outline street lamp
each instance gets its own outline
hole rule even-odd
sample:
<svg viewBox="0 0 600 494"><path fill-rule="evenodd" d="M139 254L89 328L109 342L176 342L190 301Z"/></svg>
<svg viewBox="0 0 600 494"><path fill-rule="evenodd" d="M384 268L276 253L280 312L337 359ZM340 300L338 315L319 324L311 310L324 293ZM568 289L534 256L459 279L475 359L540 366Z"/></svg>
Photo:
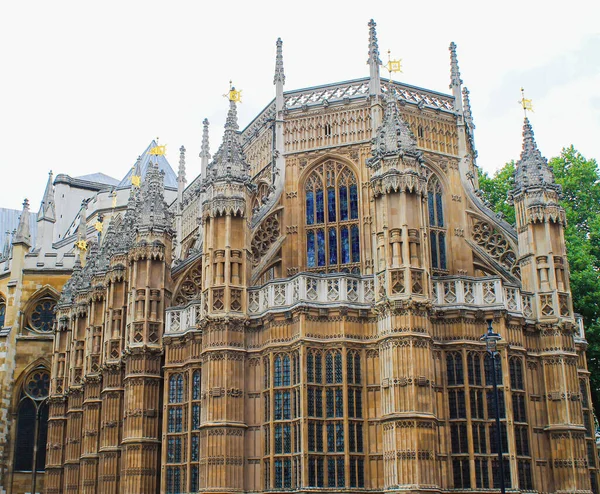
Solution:
<svg viewBox="0 0 600 494"><path fill-rule="evenodd" d="M501 336L493 331L492 321L491 319L487 321L488 325L487 332L479 339L486 342L486 349L492 361L492 382L494 390L495 420L496 418L496 438L499 466L500 488L502 494L505 494L505 487L504 470L502 448L501 430L500 423L499 395L497 385L496 360L499 354L497 350L497 342L502 339Z"/></svg>

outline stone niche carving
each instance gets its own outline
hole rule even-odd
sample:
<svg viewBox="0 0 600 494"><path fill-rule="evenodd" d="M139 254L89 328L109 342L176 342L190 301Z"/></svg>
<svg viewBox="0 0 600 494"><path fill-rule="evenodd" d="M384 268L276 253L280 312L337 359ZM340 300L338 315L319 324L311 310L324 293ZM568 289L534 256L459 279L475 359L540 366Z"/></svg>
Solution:
<svg viewBox="0 0 600 494"><path fill-rule="evenodd" d="M252 239L251 245L252 253L253 265L257 266L263 257L267 252L273 243L280 237L281 233L280 213L276 212L265 219L259 227Z"/></svg>
<svg viewBox="0 0 600 494"><path fill-rule="evenodd" d="M489 223L481 220L476 220L473 224L472 234L474 242L484 249L488 254L516 277L520 279L520 273L517 261L517 257L509 242L503 234Z"/></svg>

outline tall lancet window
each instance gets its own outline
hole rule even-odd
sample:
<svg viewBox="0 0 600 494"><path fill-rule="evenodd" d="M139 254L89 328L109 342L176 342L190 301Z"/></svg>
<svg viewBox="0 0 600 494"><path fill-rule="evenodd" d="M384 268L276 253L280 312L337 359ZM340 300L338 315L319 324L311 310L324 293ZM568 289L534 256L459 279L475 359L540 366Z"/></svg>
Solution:
<svg viewBox="0 0 600 494"><path fill-rule="evenodd" d="M329 159L315 168L305 182L305 223L306 245L306 266L311 271L360 273L360 245L358 184L355 174L345 165Z"/></svg>
<svg viewBox="0 0 600 494"><path fill-rule="evenodd" d="M446 240L446 225L444 213L442 187L437 176L432 175L428 183L428 217L432 270L447 270Z"/></svg>
<svg viewBox="0 0 600 494"><path fill-rule="evenodd" d="M15 446L14 471L45 471L47 433L48 429L48 408L47 399L49 391L50 377L49 372L43 368L37 368L26 377L21 390L17 416L17 430Z"/></svg>

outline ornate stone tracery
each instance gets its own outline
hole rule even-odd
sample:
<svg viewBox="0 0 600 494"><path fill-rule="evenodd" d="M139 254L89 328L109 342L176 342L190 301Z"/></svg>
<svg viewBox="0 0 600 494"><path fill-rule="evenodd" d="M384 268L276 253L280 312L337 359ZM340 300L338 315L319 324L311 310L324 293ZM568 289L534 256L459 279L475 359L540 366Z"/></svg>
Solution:
<svg viewBox="0 0 600 494"><path fill-rule="evenodd" d="M265 219L258 228L252 239L251 246L252 250L253 266L257 266L261 261L263 257L268 251L271 246L278 240L281 235L280 212L275 212Z"/></svg>
<svg viewBox="0 0 600 494"><path fill-rule="evenodd" d="M472 236L474 241L478 245L494 259L498 262L511 273L518 278L521 278L516 255L511 245L504 235L496 228L486 221L480 220L476 220L473 225Z"/></svg>

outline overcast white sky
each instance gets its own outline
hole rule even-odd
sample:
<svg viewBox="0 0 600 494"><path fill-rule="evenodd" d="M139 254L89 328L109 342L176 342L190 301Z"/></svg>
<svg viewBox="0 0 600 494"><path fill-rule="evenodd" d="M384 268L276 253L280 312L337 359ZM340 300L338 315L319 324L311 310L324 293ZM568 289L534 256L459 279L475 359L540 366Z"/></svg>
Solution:
<svg viewBox="0 0 600 494"><path fill-rule="evenodd" d="M7 1L0 6L0 38L2 69L0 80L0 207L20 208L23 198L28 197L37 211L49 170L74 176L101 171L120 180L153 138L159 137L175 170L181 143L188 149L188 181L200 171L201 121L206 117L211 121L211 148L214 153L220 141L227 107L224 97L230 78L243 92L243 103L239 109L240 124L243 128L274 96L273 77L276 38L283 37L287 90L367 76L367 22L372 16L376 21L382 58L387 58L387 49L403 61L404 73L398 75L399 81L448 93L450 41L456 41L462 78L471 93L480 166L489 171L520 155L522 118L519 88L523 84L536 109L531 118L542 153L549 158L571 143L587 157L600 157L600 1L446 1L442 2L272 1L105 1L101 2L32 0L27 2Z"/></svg>

